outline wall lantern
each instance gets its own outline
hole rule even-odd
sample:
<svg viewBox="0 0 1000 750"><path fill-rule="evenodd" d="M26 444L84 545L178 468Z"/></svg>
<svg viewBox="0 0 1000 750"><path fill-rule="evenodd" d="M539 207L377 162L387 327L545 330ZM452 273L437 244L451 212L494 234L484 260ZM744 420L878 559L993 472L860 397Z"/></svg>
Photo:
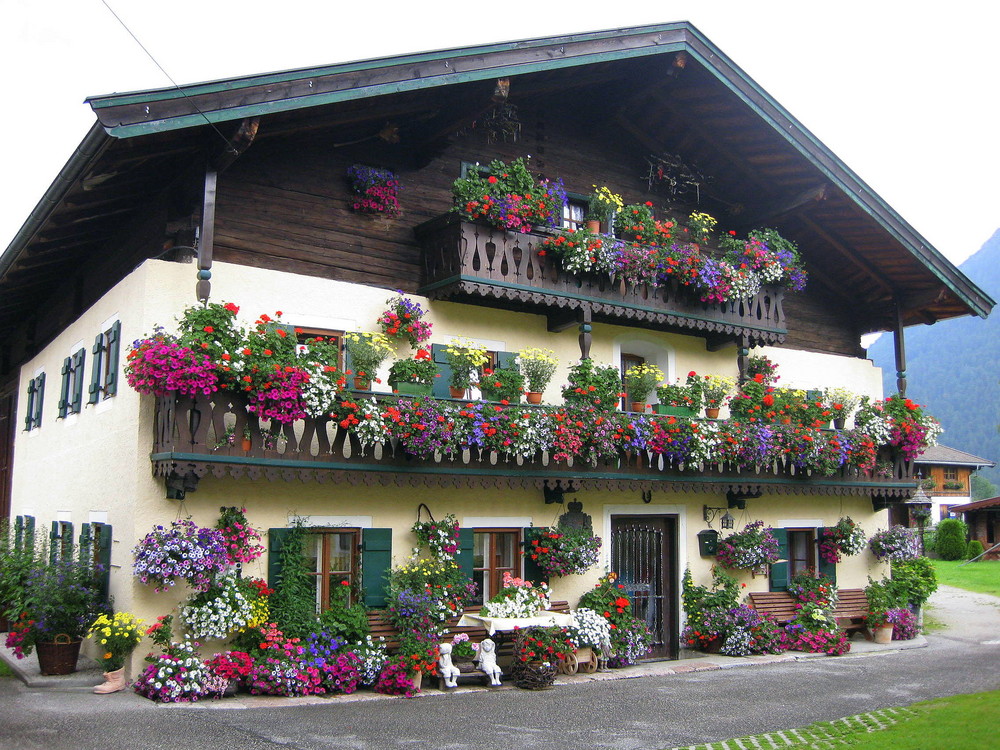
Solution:
<svg viewBox="0 0 1000 750"><path fill-rule="evenodd" d="M723 529L730 529L734 528L735 519L727 508L718 508L705 505L703 508L703 518L707 523L711 524L718 514L720 512L724 511L724 515L720 518L720 524Z"/></svg>

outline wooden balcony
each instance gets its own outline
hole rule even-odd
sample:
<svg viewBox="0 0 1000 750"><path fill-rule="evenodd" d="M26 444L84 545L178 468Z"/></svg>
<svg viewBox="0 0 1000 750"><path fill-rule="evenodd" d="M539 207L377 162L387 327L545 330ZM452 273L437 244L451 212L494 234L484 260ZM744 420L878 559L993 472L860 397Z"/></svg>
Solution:
<svg viewBox="0 0 1000 750"><path fill-rule="evenodd" d="M262 429L256 415L248 414L242 397L219 393L195 398L166 396L157 400L152 461L154 475L166 478L168 497L180 497L196 488L199 479L208 473L221 477L375 485L474 487L491 489L514 488L565 488L571 483L579 490L735 493L744 494L870 495L876 504L909 496L913 490L912 464L896 459L888 476L874 476L843 468L831 477L812 476L784 462L742 471L729 465L681 466L652 453L621 453L614 461L557 463L544 451L528 459L469 447L453 456L415 457L391 441L363 449L356 436L329 418L308 418L283 426L275 434ZM224 439L228 430L239 437L248 429L251 436L248 449Z"/></svg>
<svg viewBox="0 0 1000 750"><path fill-rule="evenodd" d="M787 333L782 305L784 289L768 286L753 298L722 303L700 302L691 291L674 283L663 286L628 286L622 281L598 274L574 275L562 272L557 259L538 255L537 250L546 234L519 234L472 223L450 214L414 228L423 249L423 276L419 293L431 297L547 315L550 331L562 330L578 322L597 321L705 336L711 349L734 341L750 346L780 343Z"/></svg>

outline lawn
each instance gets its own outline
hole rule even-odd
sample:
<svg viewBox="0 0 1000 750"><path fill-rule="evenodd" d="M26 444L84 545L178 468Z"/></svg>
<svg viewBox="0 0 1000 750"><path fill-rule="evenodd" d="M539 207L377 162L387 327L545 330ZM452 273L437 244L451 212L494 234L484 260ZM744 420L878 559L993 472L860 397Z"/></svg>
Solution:
<svg viewBox="0 0 1000 750"><path fill-rule="evenodd" d="M940 584L956 587L971 591L1000 597L1000 561L982 561L961 566L964 561L954 561L932 560Z"/></svg>
<svg viewBox="0 0 1000 750"><path fill-rule="evenodd" d="M13 676L13 672L7 664L2 660L0 660L0 678Z"/></svg>
<svg viewBox="0 0 1000 750"><path fill-rule="evenodd" d="M854 750L973 750L996 746L996 718L1000 713L1000 690L963 695L922 702L901 709L891 709L850 717L832 722L821 722L797 729L775 733L725 742L694 746L698 750L731 750L736 747L773 748L850 748Z"/></svg>

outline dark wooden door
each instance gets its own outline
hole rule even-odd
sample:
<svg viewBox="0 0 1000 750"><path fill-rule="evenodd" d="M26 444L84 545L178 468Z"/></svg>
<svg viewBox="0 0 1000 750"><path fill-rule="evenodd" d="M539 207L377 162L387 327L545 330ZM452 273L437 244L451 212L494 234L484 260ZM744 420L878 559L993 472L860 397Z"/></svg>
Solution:
<svg viewBox="0 0 1000 750"><path fill-rule="evenodd" d="M17 399L17 378L12 378L0 384L0 519L8 519L10 515L11 502L15 427Z"/></svg>
<svg viewBox="0 0 1000 750"><path fill-rule="evenodd" d="M650 658L678 658L678 619L676 518L668 516L612 516L611 553L611 565L632 601L636 616L644 619L653 636L653 648Z"/></svg>

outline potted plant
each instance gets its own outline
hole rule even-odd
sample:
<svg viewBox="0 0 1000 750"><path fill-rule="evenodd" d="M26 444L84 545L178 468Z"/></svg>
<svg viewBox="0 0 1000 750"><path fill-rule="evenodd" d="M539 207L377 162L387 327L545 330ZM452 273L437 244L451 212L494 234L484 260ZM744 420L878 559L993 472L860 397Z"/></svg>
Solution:
<svg viewBox="0 0 1000 750"><path fill-rule="evenodd" d="M455 201L454 211L471 221L483 221L490 225L501 229L526 233L543 226L555 227L561 224L566 197L561 181L538 180L529 172L526 158L517 158L509 165L499 160L492 161L487 170L471 169L466 177L455 180L452 190Z"/></svg>
<svg viewBox="0 0 1000 750"><path fill-rule="evenodd" d="M905 595L903 588L897 583L890 579L875 581L869 577L865 592L868 603L868 613L864 621L872 631L875 643L886 644L892 642L893 624L888 615L890 610L905 606L903 599Z"/></svg>
<svg viewBox="0 0 1000 750"><path fill-rule="evenodd" d="M743 530L735 532L719 541L716 556L719 563L727 568L746 569L759 572L768 565L775 563L779 558L779 545L770 528L765 528L762 521L754 521L746 526Z"/></svg>
<svg viewBox="0 0 1000 750"><path fill-rule="evenodd" d="M703 376L702 393L706 410L706 416L713 419L718 418L720 408L725 405L728 398L734 394L736 389L734 380L729 377L711 374Z"/></svg>
<svg viewBox="0 0 1000 750"><path fill-rule="evenodd" d="M517 661L514 684L519 688L536 690L550 687L554 682L560 663L567 658L573 647L566 628L557 627L532 627L524 630L518 630L515 635L514 656Z"/></svg>
<svg viewBox="0 0 1000 750"><path fill-rule="evenodd" d="M181 579L199 592L211 588L216 575L226 570L230 564L223 532L217 529L201 528L189 519L174 520L168 528L159 525L137 543L133 551L133 571L143 584L153 583L157 592L165 591Z"/></svg>
<svg viewBox="0 0 1000 750"><path fill-rule="evenodd" d="M702 390L703 380L694 370L687 374L686 383L666 384L656 388L659 403L654 405L654 411L659 414L666 414L678 416L696 416L700 411L703 397Z"/></svg>
<svg viewBox="0 0 1000 750"><path fill-rule="evenodd" d="M489 361L486 346L461 338L454 340L445 347L444 353L451 370L449 385L452 398L464 398L472 384L474 375L480 371Z"/></svg>
<svg viewBox="0 0 1000 750"><path fill-rule="evenodd" d="M710 238L710 234L717 224L717 220L709 214L701 212L694 212L689 215L686 228L688 232L688 237L691 241L701 243L708 242Z"/></svg>
<svg viewBox="0 0 1000 750"><path fill-rule="evenodd" d="M597 187L593 184L594 190L588 200L588 209L585 217L588 231L598 233L603 228L609 231L614 215L623 208L623 201L620 195L614 193L606 186Z"/></svg>
<svg viewBox="0 0 1000 750"><path fill-rule="evenodd" d="M432 331L432 324L422 319L427 314L420 304L409 299L400 291L396 296L389 298L385 303L389 306L379 316L378 321L383 333L391 339L406 340L412 348L430 339Z"/></svg>
<svg viewBox="0 0 1000 750"><path fill-rule="evenodd" d="M351 359L354 378L354 389L359 390L369 390L372 381L380 382L375 376L379 368L386 358L392 354L393 350L389 339L383 333L367 332L349 332L344 337L346 349Z"/></svg>
<svg viewBox="0 0 1000 750"><path fill-rule="evenodd" d="M481 609L481 614L486 617L503 618L523 618L532 617L542 610L550 609L549 589L547 583L543 582L537 585L529 581L512 576L509 572L505 572L502 579L503 587L484 604Z"/></svg>
<svg viewBox="0 0 1000 750"><path fill-rule="evenodd" d="M541 569L551 576L564 576L584 573L597 564L602 540L586 529L556 528L535 527L527 530L524 545L524 555L531 558Z"/></svg>
<svg viewBox="0 0 1000 750"><path fill-rule="evenodd" d="M438 368L427 350L419 349L413 358L396 360L391 367L389 373L389 383L395 393L402 395L425 396L431 395L433 379L439 377Z"/></svg>
<svg viewBox="0 0 1000 750"><path fill-rule="evenodd" d="M601 614L609 623L611 655L608 666L615 668L634 663L648 652L652 638L644 621L636 617L631 602L623 584L617 582L618 575L612 571L601 577L595 587L580 597L579 606L591 609Z"/></svg>
<svg viewBox="0 0 1000 750"><path fill-rule="evenodd" d="M571 368L568 374L568 384L562 388L562 397L567 404L588 407L594 407L604 410L611 410L615 408L619 398L623 396L620 371L612 365L597 365L587 357Z"/></svg>
<svg viewBox="0 0 1000 750"><path fill-rule="evenodd" d="M526 382L526 398L529 403L536 404L541 403L542 394L549 383L558 365L558 361L555 357L553 350L530 347L518 351L517 360Z"/></svg>
<svg viewBox="0 0 1000 750"><path fill-rule="evenodd" d="M624 373L624 384L630 400L632 411L641 412L645 411L645 403L649 395L660 383L665 376L658 366L645 363L630 366Z"/></svg>
<svg viewBox="0 0 1000 750"><path fill-rule="evenodd" d="M128 612L118 612L111 616L102 613L90 626L88 637L94 640L97 645L98 659L104 670L105 683L94 688L93 693L106 694L120 691L126 687L124 672L125 662L140 642L144 634L143 621Z"/></svg>
<svg viewBox="0 0 1000 750"><path fill-rule="evenodd" d="M516 360L507 366L493 369L484 367L480 378L479 385L483 398L489 401L508 403L518 403L524 388L524 379Z"/></svg>
<svg viewBox="0 0 1000 750"><path fill-rule="evenodd" d="M91 625L100 613L107 610L97 569L94 565L73 555L50 561L44 551L35 560L25 581L23 599L16 604L21 616L12 625L6 640L6 647L11 648L19 659L36 650L41 674L52 675L68 674L75 671L81 644Z"/></svg>
<svg viewBox="0 0 1000 750"><path fill-rule="evenodd" d="M824 394L824 402L833 413L833 421L835 429L844 429L846 421L860 404L861 396L856 393L845 388L834 387L825 389Z"/></svg>

